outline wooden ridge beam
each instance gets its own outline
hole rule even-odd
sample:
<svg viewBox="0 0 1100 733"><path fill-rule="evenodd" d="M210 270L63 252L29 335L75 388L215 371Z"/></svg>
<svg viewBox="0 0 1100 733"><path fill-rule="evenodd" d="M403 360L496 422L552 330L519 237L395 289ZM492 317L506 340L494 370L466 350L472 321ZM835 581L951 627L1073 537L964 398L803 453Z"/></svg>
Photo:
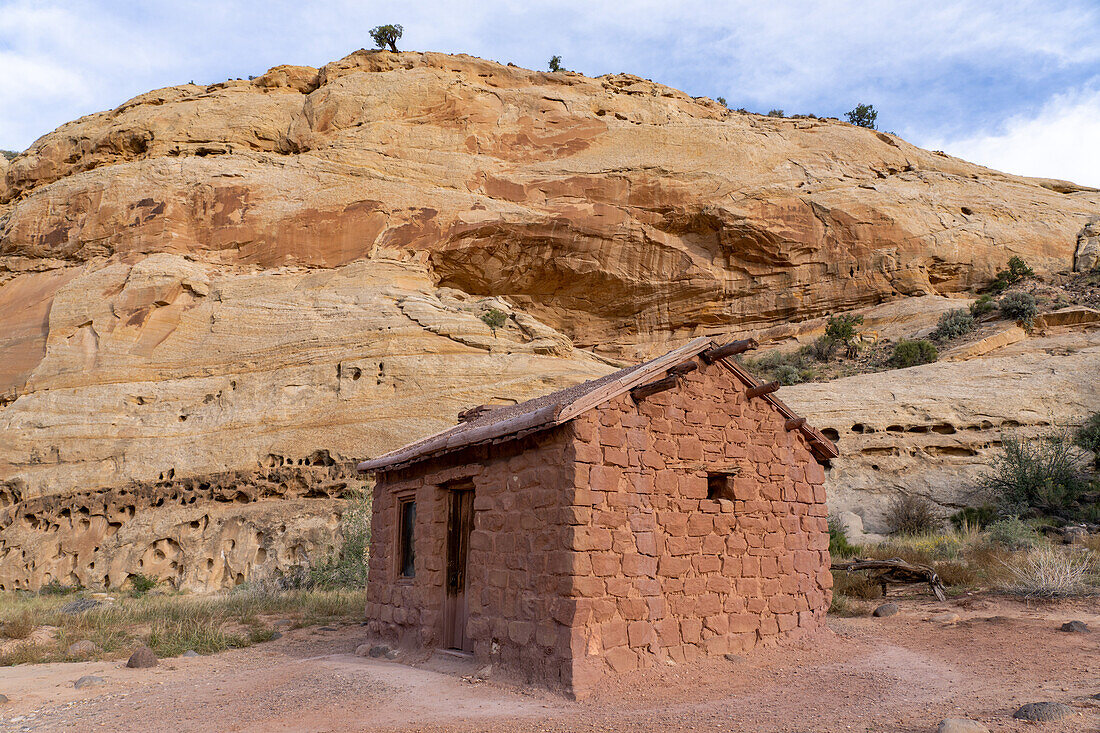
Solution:
<svg viewBox="0 0 1100 733"><path fill-rule="evenodd" d="M807 423L807 419L805 417L789 418L785 422L785 430L790 431L801 428Z"/></svg>
<svg viewBox="0 0 1100 733"><path fill-rule="evenodd" d="M693 360L688 360L669 369L669 374L678 375L689 373L698 369L698 363Z"/></svg>
<svg viewBox="0 0 1100 733"><path fill-rule="evenodd" d="M720 359L742 353L749 350L757 348L758 344L755 339L750 338L731 342L728 344L703 351L700 355L708 364L716 361Z"/></svg>
<svg viewBox="0 0 1100 733"><path fill-rule="evenodd" d="M780 388L780 384L777 380L772 382L754 387L746 390L746 399L750 399L772 393L776 391Z"/></svg>
<svg viewBox="0 0 1100 733"><path fill-rule="evenodd" d="M636 387L630 390L631 397L636 403L654 394L674 388L680 384L680 377L677 375L671 375L654 382Z"/></svg>

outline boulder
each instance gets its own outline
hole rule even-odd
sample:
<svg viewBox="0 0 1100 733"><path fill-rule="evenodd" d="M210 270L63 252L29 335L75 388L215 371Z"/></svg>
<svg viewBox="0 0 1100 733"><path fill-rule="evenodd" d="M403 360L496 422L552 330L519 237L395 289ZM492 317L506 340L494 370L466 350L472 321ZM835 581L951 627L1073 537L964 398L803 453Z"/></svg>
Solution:
<svg viewBox="0 0 1100 733"><path fill-rule="evenodd" d="M100 606L105 602L92 598L83 598L72 601L61 606L59 612L69 615L75 615Z"/></svg>
<svg viewBox="0 0 1100 733"><path fill-rule="evenodd" d="M1074 620L1064 623L1060 628L1061 631L1071 633L1091 633L1091 631L1085 622Z"/></svg>
<svg viewBox="0 0 1100 733"><path fill-rule="evenodd" d="M73 687L76 689L83 689L102 685L106 683L105 679L101 677L93 675L85 675L73 682Z"/></svg>
<svg viewBox="0 0 1100 733"><path fill-rule="evenodd" d="M98 646L93 642L89 640L80 640L70 645L66 650L66 654L70 656L85 656L95 654L100 651Z"/></svg>
<svg viewBox="0 0 1100 733"><path fill-rule="evenodd" d="M192 650L187 650L180 656L183 658L194 658L200 656L196 651Z"/></svg>
<svg viewBox="0 0 1100 733"><path fill-rule="evenodd" d="M148 668L157 666L158 660L154 652L147 646L141 646L134 651L126 663L126 667L131 668Z"/></svg>
<svg viewBox="0 0 1100 733"><path fill-rule="evenodd" d="M1069 706L1062 703L1052 702L1037 702L1023 705L1013 715L1014 719L1024 720L1034 722L1048 722L1061 720L1073 714L1073 709Z"/></svg>
<svg viewBox="0 0 1100 733"><path fill-rule="evenodd" d="M937 733L989 733L989 729L983 724L979 722L967 719L944 719L939 725L937 729Z"/></svg>
<svg viewBox="0 0 1100 733"><path fill-rule="evenodd" d="M888 617L896 614L900 611L898 604L890 602L890 603L882 604L873 611L873 616L878 617Z"/></svg>
<svg viewBox="0 0 1100 733"><path fill-rule="evenodd" d="M954 625L960 620L960 616L956 613L952 612L943 612L931 616L928 620L934 623L938 623L944 625Z"/></svg>

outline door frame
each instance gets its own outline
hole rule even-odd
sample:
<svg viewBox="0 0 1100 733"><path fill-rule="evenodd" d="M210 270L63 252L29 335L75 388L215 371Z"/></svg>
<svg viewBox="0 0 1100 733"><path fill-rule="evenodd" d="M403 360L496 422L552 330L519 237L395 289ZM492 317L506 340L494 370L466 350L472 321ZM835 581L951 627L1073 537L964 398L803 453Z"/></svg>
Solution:
<svg viewBox="0 0 1100 733"><path fill-rule="evenodd" d="M444 536L445 562L443 585L443 615L442 644L444 649L455 649L466 652L473 652L472 642L466 635L466 623L468 619L468 581L469 541L474 522L474 512L473 508L475 487L472 480L467 479L448 482L441 486L445 494L446 528Z"/></svg>

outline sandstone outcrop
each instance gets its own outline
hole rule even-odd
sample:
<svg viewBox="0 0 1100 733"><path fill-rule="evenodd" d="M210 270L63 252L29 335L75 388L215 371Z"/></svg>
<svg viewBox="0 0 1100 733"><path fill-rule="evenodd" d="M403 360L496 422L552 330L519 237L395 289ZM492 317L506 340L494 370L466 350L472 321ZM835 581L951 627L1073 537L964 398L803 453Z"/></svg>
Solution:
<svg viewBox="0 0 1100 733"><path fill-rule="evenodd" d="M946 361L905 369L855 376L830 382L796 385L780 391L785 403L809 416L815 425L836 442L842 454L827 474L830 512L854 512L862 518L863 529L876 534L890 531L883 517L891 499L901 493L920 495L938 504L946 514L983 500L975 492L976 479L989 464L1005 432L1028 437L1046 432L1054 425L1073 425L1100 407L1100 329L1068 338L1055 336L1017 343L983 357L959 362Z"/></svg>
<svg viewBox="0 0 1100 733"><path fill-rule="evenodd" d="M1020 254L1036 269L1068 269L1081 250L1078 235L1100 208L1100 193L1070 184L1009 176L836 120L751 116L624 73L593 79L566 72L544 74L464 56L360 51L320 69L280 66L253 80L156 90L62 126L0 169L0 506L0 587L35 587L50 580L114 585L144 567L179 585L199 589L233 584L255 572L274 573L329 546L342 501L326 489L311 496L262 491L246 502L220 502L199 491L185 507L149 487L137 503L119 498L123 488L193 480L215 486L230 474L251 498L256 474L324 454L336 465L377 454L449 425L470 405L516 401L600 375L694 335L758 333L769 339L806 338L828 313L889 301L884 333L927 309L943 309ZM809 396L807 404L843 427L835 407ZM131 505L140 514L112 528L118 510ZM311 488L329 481L309 473L302 480ZM186 533L208 513L203 533Z"/></svg>

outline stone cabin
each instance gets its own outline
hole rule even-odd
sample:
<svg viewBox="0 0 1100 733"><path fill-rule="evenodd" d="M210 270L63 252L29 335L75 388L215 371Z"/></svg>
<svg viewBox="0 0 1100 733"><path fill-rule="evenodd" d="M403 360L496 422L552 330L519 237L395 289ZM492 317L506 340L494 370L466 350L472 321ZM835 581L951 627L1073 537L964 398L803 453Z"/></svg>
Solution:
<svg viewBox="0 0 1100 733"><path fill-rule="evenodd" d="M582 697L605 675L749 649L822 626L831 595L823 464L838 455L835 446L774 396L778 383L761 384L730 357L756 344L746 340L718 347L710 338L697 338L657 359L520 404L466 411L459 425L359 465L359 471L375 473L367 613L369 632L412 653L441 649L459 650L512 676Z"/></svg>

